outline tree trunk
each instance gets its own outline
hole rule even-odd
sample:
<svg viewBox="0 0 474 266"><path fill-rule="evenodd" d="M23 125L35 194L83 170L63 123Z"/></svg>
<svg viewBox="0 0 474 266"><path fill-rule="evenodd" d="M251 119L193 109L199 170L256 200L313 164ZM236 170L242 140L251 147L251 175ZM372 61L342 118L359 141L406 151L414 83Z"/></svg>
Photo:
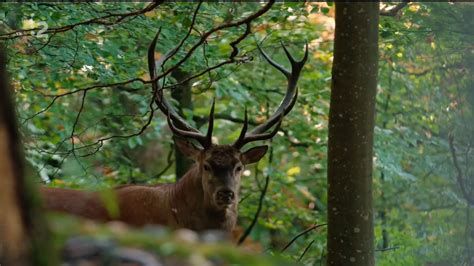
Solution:
<svg viewBox="0 0 474 266"><path fill-rule="evenodd" d="M379 4L374 2L360 3L342 3L336 2L336 25L334 49L334 60L332 74L332 85L329 120L328 163L328 265L374 265L374 242L372 196L372 166L373 136L375 112L375 102L378 66L378 26Z"/></svg>
<svg viewBox="0 0 474 266"><path fill-rule="evenodd" d="M192 110L193 107L192 102L191 85L189 81L184 83L176 88L172 90L171 96L179 103L179 108L178 112L183 116L183 109L187 109ZM176 180L182 177L189 169L193 162L183 154L175 144L175 168ZM177 69L172 72L172 76L176 79L178 83L183 81L188 77L188 73L185 72L179 69Z"/></svg>
<svg viewBox="0 0 474 266"><path fill-rule="evenodd" d="M20 140L20 136L17 130L17 125L14 106L11 97L12 90L7 79L6 66L6 59L3 48L0 46L0 208L1 212L0 217L0 265L47 265L52 263L50 255L49 244L45 240L46 233L41 213L39 212L37 195L33 186L33 182L25 178L24 167L24 160Z"/></svg>

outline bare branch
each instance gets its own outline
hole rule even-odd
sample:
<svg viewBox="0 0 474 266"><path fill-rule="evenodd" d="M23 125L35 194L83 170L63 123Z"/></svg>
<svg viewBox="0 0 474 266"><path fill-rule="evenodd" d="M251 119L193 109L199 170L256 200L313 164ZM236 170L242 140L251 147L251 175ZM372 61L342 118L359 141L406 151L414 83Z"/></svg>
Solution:
<svg viewBox="0 0 474 266"><path fill-rule="evenodd" d="M189 37L194 27L196 21L197 15L201 6L202 2L200 0L193 14L192 20L187 33L186 34L181 40L177 46L171 50L171 53L163 60L162 65L164 66L168 59L173 57L179 50L184 44L185 42Z"/></svg>
<svg viewBox="0 0 474 266"><path fill-rule="evenodd" d="M233 21L219 25L204 33L201 36L197 43L194 44L182 59L178 61L175 65L165 71L161 74L156 76L154 79L150 80L150 82L156 82L176 69L189 59L196 49L206 42L207 38L214 33L227 28L238 27L238 26L251 23L252 21L266 13L273 5L275 2L275 0L270 0L266 5L259 10L249 16L237 21ZM241 41L237 41L234 46L240 42Z"/></svg>
<svg viewBox="0 0 474 266"><path fill-rule="evenodd" d="M70 137L72 148L71 150L74 156L76 157L75 150L74 151L75 142L75 138L74 140L75 134L75 130L79 121L81 115L84 108L86 95L87 95L87 91L84 91L81 99L81 103L80 108L76 116L71 132Z"/></svg>
<svg viewBox="0 0 474 266"><path fill-rule="evenodd" d="M297 261L301 261L301 260L304 256L315 241L314 238L307 246L304 250L302 254L300 256Z"/></svg>
<svg viewBox="0 0 474 266"><path fill-rule="evenodd" d="M112 139L119 138L128 138L140 135L141 134L146 130L151 123L154 115L155 110L153 106L156 96L157 98L157 94L156 90L153 94L152 98L150 101L149 106L150 110L148 118L146 122L138 132L133 133L126 135L113 135L111 136L98 139L97 141L91 144L84 145L80 147L73 149L76 150L84 149L89 148L93 146L97 146L96 147L93 151L86 154L82 154L78 157L85 157L97 153L104 144L104 142Z"/></svg>
<svg viewBox="0 0 474 266"><path fill-rule="evenodd" d="M230 43L230 45L233 49L231 54L228 59L217 64L213 66L208 67L204 70L194 75L190 76L178 83L171 85L162 87L164 88L162 89L173 89L180 86L185 83L190 81L191 80L204 75L211 72L212 71L225 65L237 62L238 63L244 63L250 60L251 58L245 56L236 60L236 56L238 55L238 50L237 45L251 33L251 29L250 22L249 22L247 23L246 24L246 29L244 33L235 40Z"/></svg>
<svg viewBox="0 0 474 266"><path fill-rule="evenodd" d="M268 188L270 178L270 174L268 172L265 179L265 183L260 195L258 207L252 221L245 231L239 239L237 245L241 245L245 240L251 232L257 221L263 205L263 201ZM273 163L272 162L272 148L270 148L269 164Z"/></svg>
<svg viewBox="0 0 474 266"><path fill-rule="evenodd" d="M408 0L404 0L404 1L396 5L389 8L385 8L381 10L380 11L380 15L383 16L397 16L400 10L401 10L411 2Z"/></svg>
<svg viewBox="0 0 474 266"><path fill-rule="evenodd" d="M87 92L94 89L103 88L111 88L121 86L139 81L139 82L144 83L148 83L148 82L140 78L134 78L129 80L120 82L106 84L102 84L94 85L84 88L78 89L60 94L46 94L43 96L48 97L52 97L53 99L45 108L36 113L31 116L26 118L22 123L23 124L24 124L30 120L43 113L49 110L55 102L58 99L65 96L75 94L81 92Z"/></svg>
<svg viewBox="0 0 474 266"><path fill-rule="evenodd" d="M167 165L158 173L153 176L152 179L159 179L163 174L167 172L169 168L173 165L174 161L172 158L173 158L174 150L174 146L172 143L170 146L170 149L167 156Z"/></svg>
<svg viewBox="0 0 474 266"><path fill-rule="evenodd" d="M300 237L320 227L328 225L326 224L320 224L318 225L316 224L301 232L292 239L282 248L281 252L283 252L289 247Z"/></svg>
<svg viewBox="0 0 474 266"><path fill-rule="evenodd" d="M456 150L454 144L454 137L451 133L449 136L449 146L454 166L457 172L456 179L459 186L461 190L463 196L469 205L474 205L474 198L472 194L466 189L464 181L465 178L462 170L459 164L458 159L456 154Z"/></svg>
<svg viewBox="0 0 474 266"><path fill-rule="evenodd" d="M394 247L389 247L381 249L375 249L376 252L383 252L388 251L395 250L401 247L397 246L392 246Z"/></svg>

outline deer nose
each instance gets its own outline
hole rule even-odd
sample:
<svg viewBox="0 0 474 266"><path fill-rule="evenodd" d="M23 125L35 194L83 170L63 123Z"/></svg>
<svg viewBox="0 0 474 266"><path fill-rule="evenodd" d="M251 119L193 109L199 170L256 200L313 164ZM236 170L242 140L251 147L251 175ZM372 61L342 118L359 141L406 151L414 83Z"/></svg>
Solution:
<svg viewBox="0 0 474 266"><path fill-rule="evenodd" d="M234 199L234 192L230 190L226 189L216 192L219 199L227 201L230 201Z"/></svg>

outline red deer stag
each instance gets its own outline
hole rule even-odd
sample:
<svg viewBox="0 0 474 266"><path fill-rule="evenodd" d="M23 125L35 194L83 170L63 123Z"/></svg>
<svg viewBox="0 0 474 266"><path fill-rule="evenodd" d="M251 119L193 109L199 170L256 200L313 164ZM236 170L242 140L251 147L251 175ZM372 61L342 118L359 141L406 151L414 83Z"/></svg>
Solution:
<svg viewBox="0 0 474 266"><path fill-rule="evenodd" d="M176 137L175 142L183 153L193 159L195 163L191 168L177 183L154 186L130 185L114 188L119 212L118 217L111 217L106 210L98 192L88 192L68 189L52 188L42 188L42 194L48 209L65 212L101 221L118 220L134 225L157 224L167 225L176 228L184 227L195 230L216 229L231 231L236 224L241 176L245 165L257 162L263 157L267 150L267 146L257 146L241 153L241 149L245 144L255 141L270 139L277 133L283 117L290 111L296 102L297 94L297 83L300 72L308 57L307 45L304 57L301 61L296 61L290 54L283 44L283 49L291 64L291 72L282 67L274 61L259 48L263 56L271 65L284 74L288 82L286 93L282 102L273 115L265 122L257 126L251 131L247 132L248 122L247 111L245 111L243 127L237 140L231 145L218 145L211 143L214 117L214 101L210 111L207 134L203 134L191 125L177 113L166 99L158 81L152 83L155 101L159 108L167 117L169 126ZM156 78L156 63L154 59L154 52L159 32L150 45L148 52L148 61L151 80ZM197 141L201 147L196 146L184 139ZM159 60L160 67L170 52Z"/></svg>

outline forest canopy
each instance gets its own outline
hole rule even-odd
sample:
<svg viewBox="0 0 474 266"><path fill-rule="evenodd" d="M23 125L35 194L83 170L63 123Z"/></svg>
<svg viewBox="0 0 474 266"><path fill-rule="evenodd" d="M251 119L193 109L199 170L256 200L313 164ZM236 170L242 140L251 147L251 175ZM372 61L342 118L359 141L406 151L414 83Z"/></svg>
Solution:
<svg viewBox="0 0 474 266"><path fill-rule="evenodd" d="M186 163L176 152L166 118L153 104L147 61L147 48L160 29L160 36L154 56L157 61L171 51L175 54L163 64L161 83L165 92L190 124L205 131L211 101L215 98L216 117L213 138L214 143L231 143L238 138L246 109L251 127L268 119L283 97L286 81L283 75L269 65L258 50L258 45L276 61L288 67L281 43L297 58L303 58L306 43L309 48L309 59L301 72L297 102L292 111L284 118L279 132L269 143L270 151L266 157L243 172L238 225L242 232L257 218L250 234L252 249L270 254L281 253L289 259L313 266L322 263L326 255L327 213L327 148L335 24L335 10L333 2L243 3L83 3L72 5L46 3L0 4L0 39L8 53L7 69L11 79L29 175L45 186L96 190L126 184L155 184L173 182L180 176ZM474 257L474 171L473 166L474 126L474 19L474 5L470 3L444 3L404 2L400 4L380 3L378 75L373 160L373 184L376 265L429 265L434 262L449 265L469 265ZM284 247L293 237L311 227L315 229L301 236L290 247Z"/></svg>

